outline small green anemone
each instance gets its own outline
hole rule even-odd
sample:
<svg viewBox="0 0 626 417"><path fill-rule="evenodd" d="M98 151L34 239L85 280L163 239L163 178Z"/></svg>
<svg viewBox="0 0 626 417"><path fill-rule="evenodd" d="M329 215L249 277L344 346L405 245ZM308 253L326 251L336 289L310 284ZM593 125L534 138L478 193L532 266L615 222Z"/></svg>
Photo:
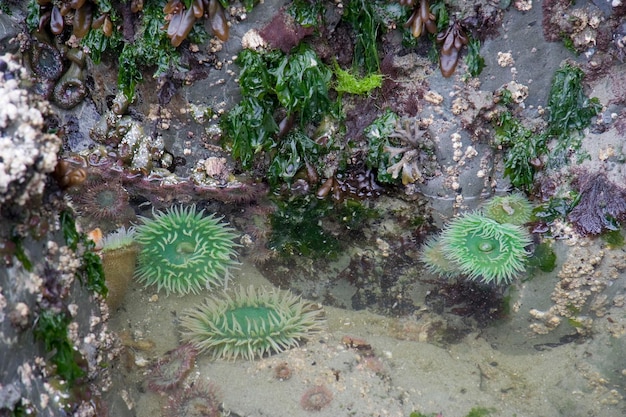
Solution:
<svg viewBox="0 0 626 417"><path fill-rule="evenodd" d="M234 240L237 236L232 228L213 215L204 216L203 211L197 212L195 205L188 207L173 207L164 212L156 212L153 219L141 217L142 224L136 227L135 240L141 247L138 259L138 267L135 274L138 280L147 286L156 285L158 290L164 289L169 296L170 292L181 294L197 293L203 289L218 285L226 285L230 274L230 269L237 263L235 259L236 253Z"/></svg>
<svg viewBox="0 0 626 417"><path fill-rule="evenodd" d="M525 196L520 193L515 193L507 195L494 197L485 203L483 210L486 216L500 223L507 223L517 225L522 225L530 221L533 208L531 204Z"/></svg>
<svg viewBox="0 0 626 417"><path fill-rule="evenodd" d="M250 360L274 352L279 352L298 345L299 341L320 330L322 321L321 311L315 306L286 291L260 289L256 291L253 287L241 288L232 297L226 293L221 297L212 297L196 308L186 312L181 321L183 339L190 342L199 351L211 351L214 357L234 359L240 357Z"/></svg>
<svg viewBox="0 0 626 417"><path fill-rule="evenodd" d="M466 214L451 221L443 231L440 237L444 256L456 265L461 272L473 280L479 279L486 283L507 284L518 274L525 270L528 253L525 248L531 243L530 235L522 227L508 223L503 224L477 213Z"/></svg>
<svg viewBox="0 0 626 417"><path fill-rule="evenodd" d="M134 238L135 232L135 228L130 226L127 230L125 226L123 226L105 236L102 240L102 252L112 251L132 246L135 242Z"/></svg>
<svg viewBox="0 0 626 417"><path fill-rule="evenodd" d="M426 266L430 272L446 277L453 277L459 275L460 272L457 266L450 260L444 256L443 245L440 237L427 240L423 247L420 254L420 259Z"/></svg>

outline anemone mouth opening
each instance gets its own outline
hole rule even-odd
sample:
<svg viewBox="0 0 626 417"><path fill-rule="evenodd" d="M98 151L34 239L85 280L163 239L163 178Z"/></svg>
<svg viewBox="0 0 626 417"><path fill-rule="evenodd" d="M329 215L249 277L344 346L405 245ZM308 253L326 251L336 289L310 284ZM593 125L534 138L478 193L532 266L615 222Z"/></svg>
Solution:
<svg viewBox="0 0 626 417"><path fill-rule="evenodd" d="M70 79L68 80L62 80L58 82L54 90L55 101L58 106L65 109L69 109L74 107L80 103L85 97L87 93L86 88L83 82L77 79Z"/></svg>
<svg viewBox="0 0 626 417"><path fill-rule="evenodd" d="M116 205L118 198L118 194L111 190L103 190L96 196L96 200L101 206L106 207L111 207Z"/></svg>
<svg viewBox="0 0 626 417"><path fill-rule="evenodd" d="M487 253L494 251L495 247L494 243L490 241L483 241L478 243L478 249L480 252Z"/></svg>
<svg viewBox="0 0 626 417"><path fill-rule="evenodd" d="M276 321L277 319L275 310L270 307L262 306L240 306L227 312L222 319L224 327L231 329L241 326L242 330L247 333L254 329L262 330L267 326Z"/></svg>
<svg viewBox="0 0 626 417"><path fill-rule="evenodd" d="M50 80L56 80L62 75L63 69L61 54L56 48L44 42L39 42L32 48L31 57L31 70L38 76Z"/></svg>
<svg viewBox="0 0 626 417"><path fill-rule="evenodd" d="M179 243L176 247L176 253L182 256L186 256L194 253L195 251L195 245L190 242L186 241L184 241Z"/></svg>
<svg viewBox="0 0 626 417"><path fill-rule="evenodd" d="M195 243L187 240L177 241L171 242L165 246L163 257L170 265L180 266L184 266L189 264L194 256L197 252Z"/></svg>

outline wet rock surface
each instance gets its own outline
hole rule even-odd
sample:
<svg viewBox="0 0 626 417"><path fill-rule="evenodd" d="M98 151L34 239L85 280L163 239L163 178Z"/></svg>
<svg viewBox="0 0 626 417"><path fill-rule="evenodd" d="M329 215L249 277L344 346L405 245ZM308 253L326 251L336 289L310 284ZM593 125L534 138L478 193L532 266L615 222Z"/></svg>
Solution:
<svg viewBox="0 0 626 417"><path fill-rule="evenodd" d="M581 169L604 173L606 181L622 183L624 118L623 9L603 2L584 2L564 11L565 19L552 22L577 47L578 56L558 41L546 42L545 7L566 7L560 2L517 1L504 10L488 2L454 5L455 18L474 12L471 6L481 6L494 32L481 37L480 52L486 66L478 78L469 77L466 61L459 61L455 73L444 78L436 64L426 58L429 43L425 38L407 48L397 30L382 35L383 69L387 76L382 88L368 96L345 96L347 139L336 147L353 151L348 172L338 177L340 151L329 153L322 172L301 176L289 186L270 193L265 176L271 151L262 154L248 171L221 146L219 118L241 100L235 57L244 45L260 45L285 1L267 0L246 13L228 14L231 24L228 42L181 43L185 59L195 55L193 71L154 79L147 68L132 103L126 103L118 91L115 60L86 64L88 97L72 109L53 108L63 132L62 156L87 172L86 185L66 190L85 230L99 227L109 231L179 202L222 214L241 232L243 270L236 282L281 286L328 307L328 332L296 349L252 363L222 363L200 358L187 383L215 381L223 392L223 411L238 415L304 415L299 401L309 388L322 386L334 393L330 401L319 408L318 415L337 415L349 408L358 414L408 415L412 411L464 417L475 405L490 407L495 415L584 415L602 410L602 416L623 415L624 375L618 360L623 354L624 321L623 248L614 248L593 236L584 237L566 223L533 224L535 243L547 242L557 255L554 272L533 271L505 289L462 280L446 280L428 272L420 260L420 246L455 215L477 209L493 195L505 194L513 187L504 173L505 151L494 142L494 114L504 86L511 94L511 112L532 129L544 128L547 102L555 71L567 60L586 69L585 91L602 103L602 112L582 134L582 149L590 157L565 166L544 168L546 161L537 161L536 189L528 190L534 205L568 193ZM126 302L115 312L114 327L132 334L122 341L124 365L115 361L115 372L133 383L117 385L104 400L111 415L168 413L168 401L144 390L145 367L179 343L176 315L201 296L183 300L161 297L131 283ZM351 195L369 194L362 207L379 212L370 218L344 212L312 222L338 242L337 256L311 257L291 248L279 254L271 235L277 209L270 201L278 194L316 199L322 189L331 206ZM407 180L382 186L358 163L369 142L363 131L387 107L419 125L416 149L432 150L434 157L427 160L406 152ZM343 8L331 6L321 35L309 34L327 65L334 59L349 68L353 46L349 26L340 23ZM22 306L38 305L35 295L5 290L11 282L29 282L26 272L10 266L0 281L7 307L2 329L9 341L33 320ZM124 194L124 209L110 218L97 217L89 194L96 194L101 183ZM0 13L0 50L18 51L23 9L11 17ZM0 407L11 408L26 394L41 397L42 378L30 393L19 380L3 383ZM75 282L64 304L77 305L79 335L86 333L86 310L94 310L88 294ZM41 346L9 344L11 355L35 369L34 358L42 355ZM566 23L596 17L598 7L603 15L586 44L582 27ZM64 203L43 203L41 215L52 224ZM287 362L296 375L288 381L275 381L272 371ZM40 239L24 239L26 253L45 255ZM344 336L361 338L372 349L365 352L343 342ZM269 392L296 401L265 404ZM23 222L3 223L4 240ZM10 365L1 376L17 377L18 367ZM44 238L64 246L59 232ZM58 259L36 267L56 269ZM419 175L409 167L419 160ZM284 42L298 42L302 32ZM407 140L397 142L398 147L414 144ZM405 179L396 167L397 179Z"/></svg>

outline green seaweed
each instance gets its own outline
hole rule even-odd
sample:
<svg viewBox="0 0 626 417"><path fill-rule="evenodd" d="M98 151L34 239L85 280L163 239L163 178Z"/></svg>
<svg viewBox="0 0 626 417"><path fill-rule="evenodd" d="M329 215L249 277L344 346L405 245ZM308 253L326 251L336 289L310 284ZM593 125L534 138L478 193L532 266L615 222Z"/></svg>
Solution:
<svg viewBox="0 0 626 417"><path fill-rule="evenodd" d="M78 251L80 246L82 253L82 265L76 273L78 279L85 284L87 289L101 295L101 296L106 297L108 290L106 286L104 272L100 257L93 252L95 245L93 241L85 234L77 231L74 218L69 211L65 210L60 213L61 229L67 246L73 250Z"/></svg>
<svg viewBox="0 0 626 417"><path fill-rule="evenodd" d="M104 271L100 257L92 251L92 246L83 254L82 273L86 278L84 281L87 289L101 295L102 297L106 297L108 293L108 289L106 285Z"/></svg>
<svg viewBox="0 0 626 417"><path fill-rule="evenodd" d="M26 271L31 272L33 267L32 263L25 252L22 239L16 235L11 240L15 245L15 249L14 256L19 260Z"/></svg>
<svg viewBox="0 0 626 417"><path fill-rule="evenodd" d="M546 202L539 205L533 209L533 216L535 219L545 223L551 223L558 219L565 220L573 208L577 205L580 198L580 195L571 192L567 195L562 197L553 197Z"/></svg>
<svg viewBox="0 0 626 417"><path fill-rule="evenodd" d="M584 93L582 82L584 77L584 72L579 68L567 63L556 71L549 94L548 105L549 114L547 136L556 139L556 146L550 154L549 162L553 166L559 166L565 163L571 151L577 152L579 162L589 155L580 155L581 139L580 132L591 124L592 118L596 116L602 107L597 98L588 98Z"/></svg>
<svg viewBox="0 0 626 417"><path fill-rule="evenodd" d="M557 257L549 242L543 242L536 246L528 262L529 269L531 272L529 275L533 275L532 272L535 269L545 272L551 272L555 269Z"/></svg>
<svg viewBox="0 0 626 417"><path fill-rule="evenodd" d="M466 417L485 417L489 415L493 412L495 411L495 410L491 408L479 407L473 407L467 415Z"/></svg>
<svg viewBox="0 0 626 417"><path fill-rule="evenodd" d="M495 128L495 146L504 146L507 150L504 158L505 174L510 180L513 186L518 188L527 189L532 185L536 169L531 162L542 154L546 152L545 140L541 135L537 135L527 128L516 118L508 111L504 111L499 114Z"/></svg>
<svg viewBox="0 0 626 417"><path fill-rule="evenodd" d="M397 181L386 171L390 164L389 159L389 154L384 148L389 145L389 135L394 132L399 118L397 114L388 109L364 129L364 135L368 142L368 150L365 162L367 167L377 171L377 181L384 183L393 183Z"/></svg>
<svg viewBox="0 0 626 417"><path fill-rule="evenodd" d="M468 50L466 58L466 62L468 69L468 73L473 77L477 77L481 73L485 66L485 62L484 58L480 54L480 42L477 38L470 37L468 45Z"/></svg>
<svg viewBox="0 0 626 417"><path fill-rule="evenodd" d="M434 15L437 26L437 32L440 32L444 30L449 27L449 14L447 10L446 5L444 0L436 0L432 2L431 1L430 12Z"/></svg>
<svg viewBox="0 0 626 417"><path fill-rule="evenodd" d="M60 213L60 219L61 229L67 246L74 251L77 250L78 244L82 238L76 228L75 221L72 215L69 211L65 210Z"/></svg>
<svg viewBox="0 0 626 417"><path fill-rule="evenodd" d="M622 230L618 229L616 230L608 230L601 234L601 238L605 241L610 249L615 249L623 247L625 242Z"/></svg>
<svg viewBox="0 0 626 417"><path fill-rule="evenodd" d="M546 129L540 133L535 133L526 127L507 110L501 112L495 122L496 136L495 145L501 145L506 148L505 159L505 176L508 176L515 187L529 189L532 185L537 168L531 164L545 154L548 158L548 165L554 167L561 166L567 162L571 154L576 155L576 162L579 163L590 156L581 151L581 131L590 125L592 120L602 108L597 98L587 98L584 93L582 83L584 72L579 68L569 64L565 64L555 72L548 99L549 116ZM509 94L504 89L501 93L502 104L506 105L510 104ZM553 140L556 145L548 153L548 143Z"/></svg>
<svg viewBox="0 0 626 417"><path fill-rule="evenodd" d="M294 18L297 23L304 27L316 27L321 24L323 24L324 8L322 1L318 0L294 0L287 8L287 13Z"/></svg>
<svg viewBox="0 0 626 417"><path fill-rule="evenodd" d="M120 32L115 29L110 36L106 36L103 30L103 26L97 29L92 28L80 41L81 46L88 51L93 62L97 65L101 62L102 56L107 50L112 51L118 50L123 44L124 40ZM97 5L97 10L95 15L108 14L109 18L115 27L122 23L116 9L114 8L109 0L100 0Z"/></svg>
<svg viewBox="0 0 626 417"><path fill-rule="evenodd" d="M134 97L136 87L143 79L143 69L150 67L155 67L153 77L157 77L173 70L184 70L179 66L180 54L171 42L163 28L165 16L163 10L164 2L158 1L145 3L139 34L134 41L124 43L118 59L118 86L130 102Z"/></svg>
<svg viewBox="0 0 626 417"><path fill-rule="evenodd" d="M351 72L341 69L335 61L334 70L335 76L337 81L334 88L337 92L361 95L367 94L373 90L382 87L383 75L379 73L373 73L363 77L359 77Z"/></svg>
<svg viewBox="0 0 626 417"><path fill-rule="evenodd" d="M300 130L296 130L289 133L281 142L268 169L268 180L272 188L278 187L280 180L290 185L294 177L307 163L315 166L318 161L319 155L326 152L327 148L323 147L312 140Z"/></svg>
<svg viewBox="0 0 626 417"><path fill-rule="evenodd" d="M323 219L333 211L332 203L309 196L297 197L287 200L276 200L278 210L270 216L272 231L268 246L272 249L288 256L296 255L303 256L335 258L340 248L338 240L323 229L321 225Z"/></svg>
<svg viewBox="0 0 626 417"><path fill-rule="evenodd" d="M328 94L332 72L321 61L309 46L302 44L287 55L278 50L264 53L244 49L237 57L237 62L241 69L239 80L242 96L240 103L233 107L220 121L223 131L222 144L230 150L233 157L240 162L244 169L251 168L256 155L267 151L270 155L270 159L268 175L270 184L274 187L281 182L290 183L296 173L306 163L317 164L319 154L329 151L329 144L319 145L310 139L305 132L308 125L320 123L326 114L339 114L338 105L331 101ZM279 137L279 126L274 116L279 113L284 115L283 120L293 120L295 127L294 132L282 132Z"/></svg>
<svg viewBox="0 0 626 417"><path fill-rule="evenodd" d="M29 32L35 31L34 30L38 29L40 18L40 8L37 0L29 0L27 5L27 9L26 24Z"/></svg>
<svg viewBox="0 0 626 417"><path fill-rule="evenodd" d="M49 310L46 310L41 312L37 319L33 330L36 341L43 342L45 350L51 354L51 361L56 367L56 373L67 382L71 387L77 380L85 375L85 371L79 366L78 361L82 359L79 353L73 349L72 344L68 337L68 326L71 320L68 314L60 313L56 313Z"/></svg>
<svg viewBox="0 0 626 417"><path fill-rule="evenodd" d="M376 13L373 6L373 2L366 0L350 0L344 8L343 20L351 24L355 33L356 40L354 49L353 68L364 70L365 74L378 73L380 69L380 59L378 54L377 41L379 33L380 22L376 18Z"/></svg>
<svg viewBox="0 0 626 417"><path fill-rule="evenodd" d="M366 0L350 0L347 5L344 12L343 19L351 24L355 33L356 40L354 52L353 67L363 69L367 74L380 72L380 60L377 48L377 40L379 28L379 24L376 20L374 11L371 2Z"/></svg>
<svg viewBox="0 0 626 417"><path fill-rule="evenodd" d="M276 67L269 70L275 80L274 91L281 106L287 110L288 115L294 114L298 116L302 127L307 123L319 121L331 106L331 101L328 95L328 91L332 74L331 70L325 65L308 45L302 44L289 54L281 56L277 63Z"/></svg>
<svg viewBox="0 0 626 417"><path fill-rule="evenodd" d="M380 217L379 211L373 208L368 207L361 201L350 199L346 199L340 204L336 205L335 209L339 212L337 217L344 226L349 230L357 230L361 229L367 220L375 219Z"/></svg>

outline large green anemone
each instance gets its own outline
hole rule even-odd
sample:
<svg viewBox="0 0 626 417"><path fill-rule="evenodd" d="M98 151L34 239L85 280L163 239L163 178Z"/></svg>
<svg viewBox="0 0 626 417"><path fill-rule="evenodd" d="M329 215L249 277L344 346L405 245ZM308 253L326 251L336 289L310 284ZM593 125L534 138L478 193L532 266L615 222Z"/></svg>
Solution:
<svg viewBox="0 0 626 417"><path fill-rule="evenodd" d="M240 357L250 360L274 352L279 352L299 344L299 341L320 330L322 321L321 310L313 304L303 301L298 297L287 291L246 288L241 288L231 296L225 293L222 297L211 297L198 307L186 312L181 320L183 338L200 351L211 351L213 356L234 359Z"/></svg>
<svg viewBox="0 0 626 417"><path fill-rule="evenodd" d="M500 223L507 223L517 225L522 225L530 221L533 208L531 204L525 196L520 193L513 193L508 195L494 197L485 203L483 209L486 216L499 222Z"/></svg>
<svg viewBox="0 0 626 417"><path fill-rule="evenodd" d="M172 292L180 294L197 293L203 289L218 285L226 285L232 267L237 264L234 238L237 236L232 228L213 215L204 216L202 211L196 212L196 206L184 207L180 206L171 208L164 212L156 212L153 219L141 217L142 224L136 227L135 239L141 247L138 257L138 266L134 276L147 286L156 285L158 290L164 289L168 295Z"/></svg>
<svg viewBox="0 0 626 417"><path fill-rule="evenodd" d="M452 220L443 231L440 237L441 247L444 257L456 265L462 274L473 280L481 280L486 283L507 284L518 274L525 270L527 260L529 255L525 248L531 243L530 235L522 227L508 223L503 224L477 213L470 213Z"/></svg>

